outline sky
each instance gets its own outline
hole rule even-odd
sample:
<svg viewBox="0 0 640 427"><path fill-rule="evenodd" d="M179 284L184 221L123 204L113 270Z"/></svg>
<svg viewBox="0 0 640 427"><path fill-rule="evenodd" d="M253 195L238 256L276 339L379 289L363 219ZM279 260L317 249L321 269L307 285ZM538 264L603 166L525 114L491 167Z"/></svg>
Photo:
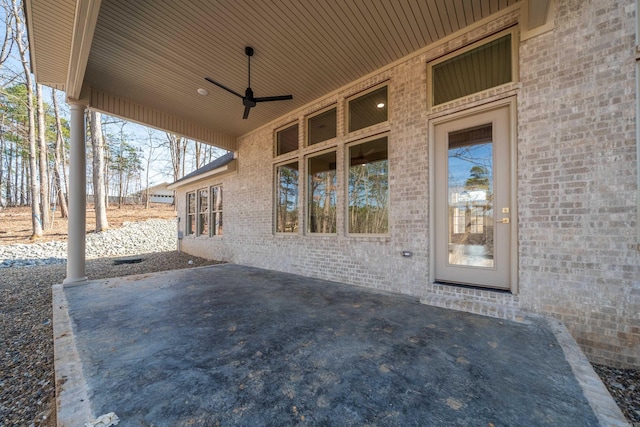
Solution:
<svg viewBox="0 0 640 427"><path fill-rule="evenodd" d="M164 182L172 182L173 178L169 151L167 147L158 147L150 154L149 145L150 131L153 145L157 147L162 143L166 143L167 139L165 132L127 121L123 129L127 141L140 148L143 165L144 169L147 163L147 159L151 156L149 175L149 186ZM14 48L10 56L0 70L0 85L5 86L22 80L23 67L20 62L18 50ZM103 122L107 123L104 127L105 133L120 134L121 123L113 123L115 118L104 116ZM69 119L69 107L65 100L64 92L56 91L62 117ZM195 169L193 142L189 144L185 174ZM52 104L52 91L50 87L43 87L44 102L50 105ZM0 7L0 35L4 35L5 29L4 11ZM142 170L141 175L144 188L146 177L146 170ZM219 155L225 154L225 150L219 150ZM123 120L115 119L121 122Z"/></svg>

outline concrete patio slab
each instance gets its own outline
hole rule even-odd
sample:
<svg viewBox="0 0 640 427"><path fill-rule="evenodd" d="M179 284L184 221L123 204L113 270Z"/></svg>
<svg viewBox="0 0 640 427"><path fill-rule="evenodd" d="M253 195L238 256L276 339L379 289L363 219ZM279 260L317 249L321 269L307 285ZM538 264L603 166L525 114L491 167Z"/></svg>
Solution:
<svg viewBox="0 0 640 427"><path fill-rule="evenodd" d="M282 273L229 264L90 282L78 286L54 287L54 330L59 425L80 426L94 417L114 411L120 419L120 426L312 425L431 426L439 425L520 426L538 425L561 426L626 425L621 414L593 372L586 367L570 365L587 363L568 335L539 317L519 323L423 305L415 298ZM585 394L583 384L596 390ZM580 383L573 372L580 372Z"/></svg>

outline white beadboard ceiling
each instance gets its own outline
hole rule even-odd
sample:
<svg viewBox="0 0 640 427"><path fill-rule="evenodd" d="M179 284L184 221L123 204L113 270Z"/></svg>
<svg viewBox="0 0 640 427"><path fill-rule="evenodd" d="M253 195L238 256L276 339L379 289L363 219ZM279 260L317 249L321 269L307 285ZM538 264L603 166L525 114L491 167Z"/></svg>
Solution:
<svg viewBox="0 0 640 427"><path fill-rule="evenodd" d="M237 137L475 22L519 2L515 0L278 0L252 1L235 0L187 1L158 0L102 0L84 79L89 86L227 135ZM205 81L205 75L242 94L247 86L247 58L244 52L245 45L256 49L252 61L252 87L256 97L293 94L294 100L262 103L252 109L248 120L242 120L243 107L240 99ZM36 13L37 4L51 4L44 0L27 0ZM210 94L204 97L197 94L197 88L206 88ZM38 56L39 71L46 65L39 62L55 60ZM36 22L35 28L42 32L46 30L46 24ZM46 80L46 71L41 71L42 79Z"/></svg>

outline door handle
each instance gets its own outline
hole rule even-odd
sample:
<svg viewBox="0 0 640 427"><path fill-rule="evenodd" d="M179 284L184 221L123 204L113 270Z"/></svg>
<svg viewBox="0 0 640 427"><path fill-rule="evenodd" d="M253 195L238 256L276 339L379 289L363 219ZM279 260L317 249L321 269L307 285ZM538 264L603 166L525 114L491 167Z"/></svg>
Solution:
<svg viewBox="0 0 640 427"><path fill-rule="evenodd" d="M499 222L503 224L508 224L510 223L510 219L508 218L502 218Z"/></svg>

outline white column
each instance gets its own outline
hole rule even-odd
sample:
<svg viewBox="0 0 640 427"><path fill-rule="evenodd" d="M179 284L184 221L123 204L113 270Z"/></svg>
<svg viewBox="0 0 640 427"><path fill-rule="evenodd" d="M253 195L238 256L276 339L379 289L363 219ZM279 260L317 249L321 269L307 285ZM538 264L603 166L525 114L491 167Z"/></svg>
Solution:
<svg viewBox="0 0 640 427"><path fill-rule="evenodd" d="M84 113L85 105L73 102L70 106L71 119L70 124L70 150L69 183L68 245L67 256L67 276L63 283L68 284L86 281L85 261L86 215L86 169L85 136L85 118Z"/></svg>

